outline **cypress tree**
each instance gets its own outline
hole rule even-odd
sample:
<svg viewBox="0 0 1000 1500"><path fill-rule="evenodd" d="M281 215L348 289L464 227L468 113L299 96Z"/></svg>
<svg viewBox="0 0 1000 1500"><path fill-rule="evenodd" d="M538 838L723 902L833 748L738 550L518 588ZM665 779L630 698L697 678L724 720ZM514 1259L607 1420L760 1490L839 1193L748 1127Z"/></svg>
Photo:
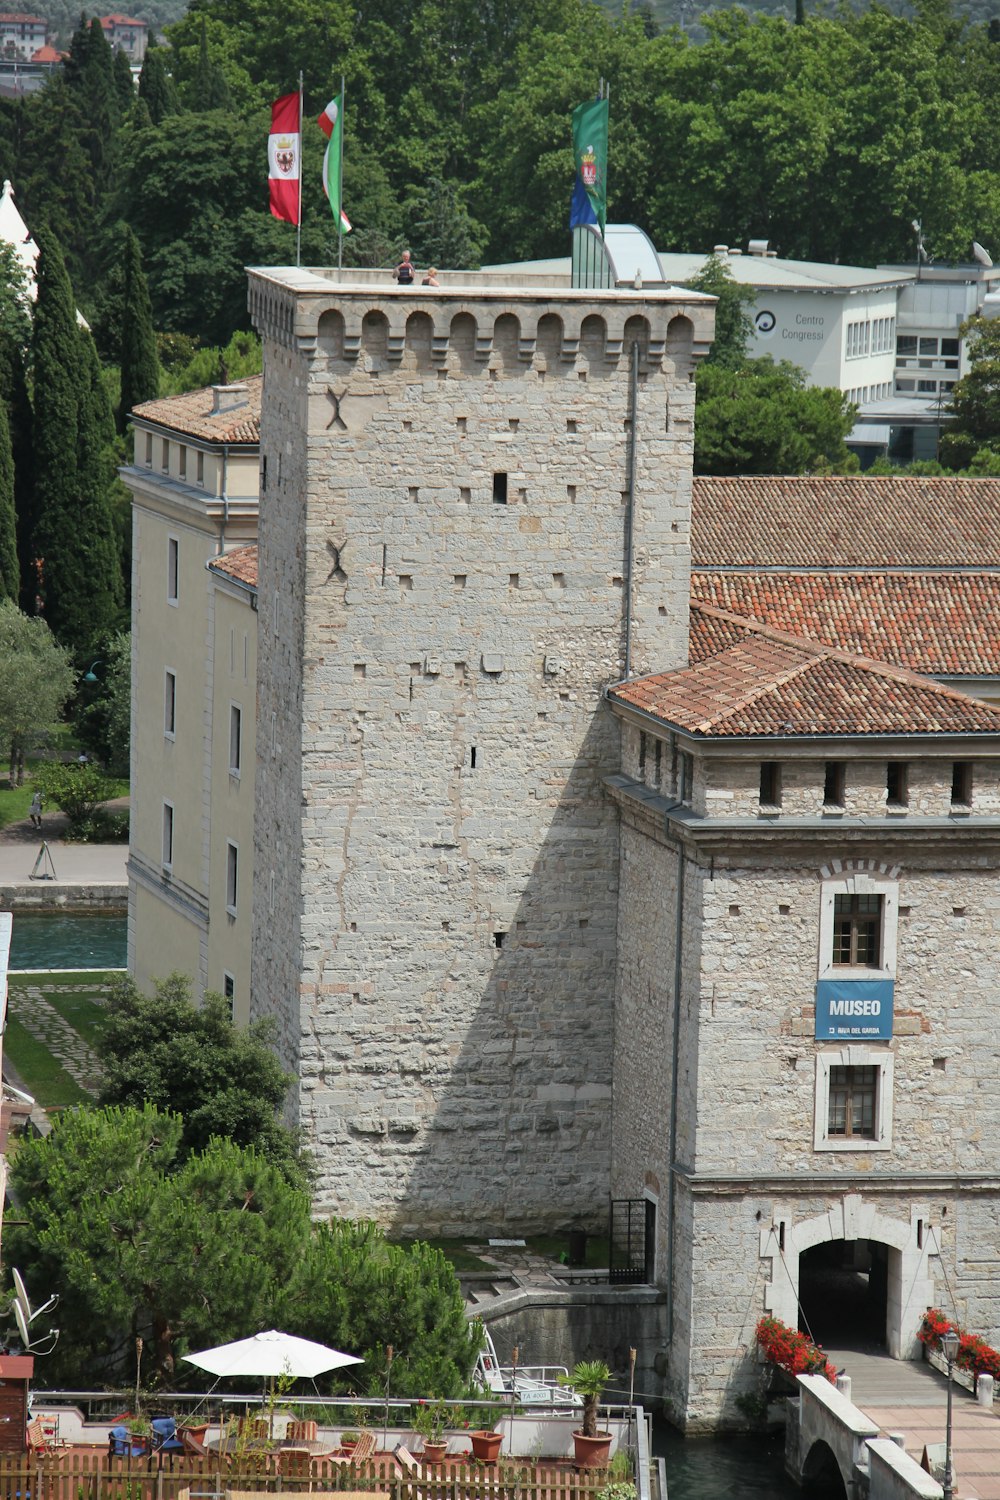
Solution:
<svg viewBox="0 0 1000 1500"><path fill-rule="evenodd" d="M158 127L166 116L177 112L176 92L171 78L167 70L163 48L151 47L146 52L139 78L139 98L145 103L152 123Z"/></svg>
<svg viewBox="0 0 1000 1500"><path fill-rule="evenodd" d="M228 85L221 67L211 60L208 46L206 21L203 15L201 23L198 65L195 77L195 110L206 111L229 108L231 102Z"/></svg>
<svg viewBox="0 0 1000 1500"><path fill-rule="evenodd" d="M136 90L129 60L125 52L120 48L115 51L113 61L113 73L114 91L118 106L119 121L124 121L129 118L136 100Z"/></svg>
<svg viewBox="0 0 1000 1500"><path fill-rule="evenodd" d="M24 613L34 615L37 590L37 579L34 558L33 413L28 390L23 349L9 333L0 334L0 406L6 415L13 465L13 489L20 588L20 607Z"/></svg>
<svg viewBox="0 0 1000 1500"><path fill-rule="evenodd" d="M118 413L118 431L124 432L129 413L135 405L157 397L159 388L159 368L148 287L142 268L139 244L133 231L129 227L124 232L123 253L124 291L120 361L121 381L121 402Z"/></svg>
<svg viewBox="0 0 1000 1500"><path fill-rule="evenodd" d="M14 470L9 427L4 403L0 400L0 597L4 597L16 605L19 601L20 589L14 494Z"/></svg>
<svg viewBox="0 0 1000 1500"><path fill-rule="evenodd" d="M92 340L77 327L73 294L59 248L47 237L40 246L33 344L35 392L34 452L35 462L35 556L40 560L43 607L48 624L61 642L81 654L117 626L121 584L110 499L113 474L111 416Z"/></svg>

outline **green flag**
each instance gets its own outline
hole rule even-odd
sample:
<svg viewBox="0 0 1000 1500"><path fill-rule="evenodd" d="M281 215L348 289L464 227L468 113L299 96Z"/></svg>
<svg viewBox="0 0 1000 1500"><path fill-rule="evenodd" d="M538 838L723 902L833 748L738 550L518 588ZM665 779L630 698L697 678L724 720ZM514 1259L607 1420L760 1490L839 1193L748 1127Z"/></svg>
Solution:
<svg viewBox="0 0 1000 1500"><path fill-rule="evenodd" d="M572 115L573 143L576 173L570 216L570 228L587 224L599 224L603 236L606 225L608 134L609 122L609 100L597 99L577 106Z"/></svg>

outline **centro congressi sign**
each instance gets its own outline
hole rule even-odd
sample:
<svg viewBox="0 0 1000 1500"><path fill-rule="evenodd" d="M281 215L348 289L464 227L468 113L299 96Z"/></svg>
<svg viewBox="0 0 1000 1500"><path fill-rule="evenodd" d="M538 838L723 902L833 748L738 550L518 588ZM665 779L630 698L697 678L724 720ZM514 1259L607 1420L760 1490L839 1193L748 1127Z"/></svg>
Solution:
<svg viewBox="0 0 1000 1500"><path fill-rule="evenodd" d="M816 983L816 1001L815 1040L888 1040L892 1038L894 980L821 980Z"/></svg>
<svg viewBox="0 0 1000 1500"><path fill-rule="evenodd" d="M794 326L780 327L780 339L795 342L823 342L825 338L825 319L822 315L797 313L794 320ZM754 326L757 337L763 339L771 338L778 333L779 325L778 316L769 309L762 309L754 315Z"/></svg>

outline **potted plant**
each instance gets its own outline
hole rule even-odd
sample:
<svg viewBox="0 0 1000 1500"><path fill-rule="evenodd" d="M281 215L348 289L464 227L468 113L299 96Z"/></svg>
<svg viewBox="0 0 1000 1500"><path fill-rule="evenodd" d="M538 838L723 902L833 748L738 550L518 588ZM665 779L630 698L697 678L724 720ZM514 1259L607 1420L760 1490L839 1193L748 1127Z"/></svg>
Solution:
<svg viewBox="0 0 1000 1500"><path fill-rule="evenodd" d="M583 1398L583 1421L582 1430L573 1431L576 1467L605 1467L608 1462L612 1437L611 1432L598 1432L597 1421L599 1402L611 1373L609 1367L602 1360L580 1361L563 1383Z"/></svg>
<svg viewBox="0 0 1000 1500"><path fill-rule="evenodd" d="M341 1432L340 1445L349 1455L357 1445L360 1439L360 1435L358 1431L352 1430L345 1430Z"/></svg>
<svg viewBox="0 0 1000 1500"><path fill-rule="evenodd" d="M423 1439L422 1456L426 1463L436 1463L442 1461L447 1450L446 1429L452 1417L447 1402L442 1399L433 1397L429 1400L418 1403L414 1409L413 1427Z"/></svg>

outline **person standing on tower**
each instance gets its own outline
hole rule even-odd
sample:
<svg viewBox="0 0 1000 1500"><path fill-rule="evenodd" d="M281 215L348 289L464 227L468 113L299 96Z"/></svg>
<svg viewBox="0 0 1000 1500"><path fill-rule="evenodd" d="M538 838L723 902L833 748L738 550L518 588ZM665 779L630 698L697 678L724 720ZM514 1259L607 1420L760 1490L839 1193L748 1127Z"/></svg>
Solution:
<svg viewBox="0 0 1000 1500"><path fill-rule="evenodd" d="M401 285L409 285L413 283L414 279L415 268L411 260L411 252L407 249L402 252L402 259L393 272L395 280Z"/></svg>

